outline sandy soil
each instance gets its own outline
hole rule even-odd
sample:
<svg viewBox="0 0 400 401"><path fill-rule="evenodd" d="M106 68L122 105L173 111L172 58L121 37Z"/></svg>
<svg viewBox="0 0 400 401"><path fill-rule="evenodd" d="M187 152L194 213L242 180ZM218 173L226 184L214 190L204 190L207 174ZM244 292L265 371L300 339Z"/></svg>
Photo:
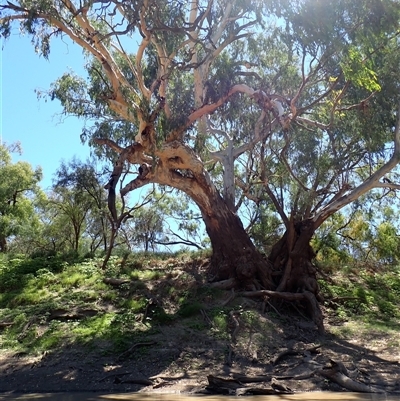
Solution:
<svg viewBox="0 0 400 401"><path fill-rule="evenodd" d="M344 388L315 372L329 365L331 360L343 363L353 380L393 393L400 392L400 350L396 347L389 347L390 340L383 334L372 333L368 336L353 336L348 340L331 334L334 328L327 323L327 335L319 336L312 324L295 317L289 321L281 322L259 313L251 324L241 322L235 333L235 339L231 336L207 335L203 332L178 323L160 327L158 332L147 336L143 343L134 343L129 351L118 355L114 354L106 342L92 343L90 347L69 345L55 351L34 356L4 352L0 353L0 392L67 392L80 391L125 392L131 391L181 393L204 393L208 384L207 376L211 375L226 379L241 376L249 378L259 376L278 377L280 382L295 392L312 391L346 391ZM256 386L262 388L271 387L271 379L262 383L244 384L243 387ZM295 376L283 380L282 376Z"/></svg>

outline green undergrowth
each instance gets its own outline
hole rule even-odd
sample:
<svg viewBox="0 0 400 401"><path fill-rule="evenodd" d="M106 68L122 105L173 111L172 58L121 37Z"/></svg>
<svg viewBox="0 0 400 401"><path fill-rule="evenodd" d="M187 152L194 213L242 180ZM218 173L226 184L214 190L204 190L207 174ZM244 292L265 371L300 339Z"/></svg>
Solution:
<svg viewBox="0 0 400 401"><path fill-rule="evenodd" d="M209 255L204 253L168 255L157 255L140 253L122 257L112 257L106 270L101 269L102 260L94 258L84 258L77 255L58 255L27 258L22 256L2 257L0 261L0 349L31 353L63 349L75 344L90 347L98 353L123 352L134 342L156 334L164 326L178 326L221 340L228 340L231 328L230 313L235 310L243 324L250 332L254 329L263 334L260 344L265 345L265 339L273 341L275 330L268 321L263 320L259 311L239 298L226 302L231 293L205 286L202 268L207 265ZM400 330L400 269L392 267L371 268L351 266L336 270L325 267L322 272L327 278L319 283L326 300L324 308L328 318L336 318L341 329L340 335L349 335L363 328L383 331ZM118 286L103 283L105 278L121 279L125 282ZM272 316L282 316L274 307L267 312ZM352 322L345 326L342 322Z"/></svg>
<svg viewBox="0 0 400 401"><path fill-rule="evenodd" d="M336 322L347 323L335 330L341 332L346 336L350 336L363 330L366 334L376 331L385 332L400 332L400 266L374 266L357 263L345 266L339 271L333 269L325 268L324 280L319 281L322 292L326 299L325 303L327 313L333 318L337 318Z"/></svg>
<svg viewBox="0 0 400 401"><path fill-rule="evenodd" d="M116 351L125 349L136 338L140 338L155 331L159 325L169 325L179 321L192 319L194 327L206 303L219 291L198 289L191 269L198 263L202 264L206 255L201 253L195 254L181 254L173 255L157 255L137 254L126 257L113 257L105 270L102 270L102 259L85 259L77 257L53 256L27 258L20 256L0 259L0 325L0 347L31 353L55 349L75 343L97 348L100 342L105 353L109 349ZM103 283L104 278L122 279L126 282L117 287Z"/></svg>

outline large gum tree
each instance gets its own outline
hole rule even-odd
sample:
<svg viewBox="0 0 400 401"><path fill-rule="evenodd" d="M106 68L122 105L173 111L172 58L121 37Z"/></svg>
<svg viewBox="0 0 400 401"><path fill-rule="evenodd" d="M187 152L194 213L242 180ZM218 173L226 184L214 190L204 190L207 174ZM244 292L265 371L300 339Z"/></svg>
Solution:
<svg viewBox="0 0 400 401"><path fill-rule="evenodd" d="M7 37L16 23L24 33L32 35L35 46L47 58L51 40L58 36L67 37L83 48L88 58L88 80L67 73L52 85L50 96L60 100L65 112L93 120L83 134L92 144L118 154L107 186L109 209L117 225L115 201L118 190L123 198L133 190L154 183L182 190L199 208L213 247L210 279L251 289L279 290L280 294L303 291L312 305L318 292L311 262L313 255L309 242L316 229L331 215L380 183L380 179L397 165L399 158L399 127L395 128L395 107L398 102L398 80L392 83L391 91L383 87L376 69L389 78L393 71L381 64L398 50L399 6L397 1L254 0L143 0L139 1L113 0L14 0L0 6L2 33ZM257 202L269 202L285 224L286 232L267 260L258 252L242 224L239 211L244 196ZM120 186L127 172L136 172L133 180ZM379 91L391 93L386 100L374 101ZM384 118L369 121L366 117L380 110ZM385 146L392 143L391 155ZM355 173L358 179L347 179Z"/></svg>

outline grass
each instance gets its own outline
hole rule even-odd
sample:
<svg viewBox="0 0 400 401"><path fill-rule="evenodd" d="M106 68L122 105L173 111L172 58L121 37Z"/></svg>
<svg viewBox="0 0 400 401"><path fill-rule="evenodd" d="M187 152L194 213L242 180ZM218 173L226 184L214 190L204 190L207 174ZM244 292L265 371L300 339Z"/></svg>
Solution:
<svg viewBox="0 0 400 401"><path fill-rule="evenodd" d="M127 257L112 257L106 271L101 270L101 260L54 256L49 257L41 256L31 259L19 255L7 260L4 256L0 261L0 322L6 322L11 324L0 332L0 347L4 349L17 349L24 352L33 353L58 348L71 342L88 345L100 340L120 349L131 342L133 337L150 331L161 324L170 324L178 319L189 319L200 314L202 303L189 301L193 295L185 286L187 277L180 272L181 280L177 288L172 284L162 284L167 280L174 278L174 269L182 264L182 260L192 263L188 256L182 254L176 259L169 255L155 255L138 254ZM99 311L96 315L85 319L59 320L49 320L52 311L59 309L69 311L77 308L87 308ZM105 276L130 280L130 284L125 284L117 288L107 285L102 281ZM161 303L150 303L149 293L162 299Z"/></svg>
<svg viewBox="0 0 400 401"><path fill-rule="evenodd" d="M344 338L350 338L356 336L368 339L373 332L373 338L381 338L389 336L393 339L393 344L398 344L400 340L399 334L400 330L400 268L396 266L382 266L375 268L356 264L346 267L345 274L341 272L333 272L330 281L321 281L320 284L323 292L328 300L337 298L335 302L326 304L329 316L335 316L341 320L342 324L331 328L332 333Z"/></svg>
<svg viewBox="0 0 400 401"><path fill-rule="evenodd" d="M194 263L203 263L202 254L189 255L182 253L176 256L136 254L125 257L113 256L105 272L101 268L101 260L82 258L76 255L29 258L17 255L8 259L3 256L0 260L0 322L10 323L0 333L0 348L29 352L41 352L58 348L71 343L91 345L101 341L122 351L134 338L146 335L164 325L180 324L223 340L229 338L229 311L238 309L237 299L224 307L220 306L227 297L227 291L199 286L189 272ZM336 298L335 302L326 302L327 314L340 320L342 324L332 328L333 333L345 338L357 335L367 336L374 332L376 339L390 337L390 346L399 347L400 317L400 268L388 266L373 270L364 266L347 265L344 273L337 270L329 272L329 280L319 283L326 300ZM274 329L263 325L258 311L239 306L240 317L246 331L255 328L269 338ZM87 308L97 310L97 315L83 319L49 320L51 312L56 309L72 310L78 308ZM117 288L104 284L104 276L125 279L130 282ZM203 319L202 310L206 311L209 321Z"/></svg>

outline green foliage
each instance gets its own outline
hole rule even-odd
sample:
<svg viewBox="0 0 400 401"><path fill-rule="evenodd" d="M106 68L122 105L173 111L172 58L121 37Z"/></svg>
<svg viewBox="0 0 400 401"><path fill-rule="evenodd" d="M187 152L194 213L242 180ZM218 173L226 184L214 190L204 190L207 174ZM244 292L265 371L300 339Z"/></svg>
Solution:
<svg viewBox="0 0 400 401"><path fill-rule="evenodd" d="M41 193L38 184L42 177L42 173L40 168L33 169L29 163L21 161L12 164L10 152L15 146L9 148L4 145L0 145L0 251L5 252L7 249L7 241L10 236L16 236L30 223L35 224L34 213L34 204L33 199L35 195Z"/></svg>
<svg viewBox="0 0 400 401"><path fill-rule="evenodd" d="M400 273L398 267L370 267L358 264L349 266L348 271L337 272L333 277L333 281L320 281L322 291L326 296L329 306L334 309L339 317L343 319L349 318L366 322L370 324L384 324L395 327L400 320L400 308L398 295L400 291ZM331 298L336 299L335 303L329 304Z"/></svg>
<svg viewBox="0 0 400 401"><path fill-rule="evenodd" d="M224 310L216 309L214 311L213 309L212 320L213 324L216 330L220 332L223 336L227 334L228 324L228 318L226 313Z"/></svg>
<svg viewBox="0 0 400 401"><path fill-rule="evenodd" d="M104 352L122 352L154 331L161 325L179 325L206 332L218 339L229 339L229 314L231 310L239 310L237 305L221 307L221 301L227 297L226 291L196 285L193 276L184 270L192 271L195 264L201 262L193 252L194 259L180 255L177 259L156 254L151 260L144 254L135 254L124 260L119 257L112 257L109 272L102 272L100 260L94 259L81 260L77 257L56 255L50 258L41 256L34 259L2 256L0 267L0 321L12 324L0 333L2 347L31 353L57 349L68 344L78 343L97 348L100 341ZM376 265L349 265L328 273L330 280L320 282L329 316L354 322L360 321L370 325L396 328L400 319L400 269L393 266L380 267ZM71 310L75 308L99 309L95 316L77 320L48 320L52 311L60 309ZM239 305L240 319L244 330L258 328L264 335L273 331L270 327L264 327L257 312ZM128 278L130 272L136 273L136 281L116 288L103 284L104 274L117 278ZM210 319L211 325L205 324L200 313L203 309ZM350 335L353 329L349 327L341 329L341 335ZM12 271L16 285L8 282ZM157 303L148 297L149 292L156 298ZM153 280L152 272L157 272L157 281Z"/></svg>
<svg viewBox="0 0 400 401"><path fill-rule="evenodd" d="M140 298L138 299L129 299L125 300L122 302L122 306L127 309L129 309L134 313L144 312L145 308L147 304L147 300L144 298Z"/></svg>
<svg viewBox="0 0 400 401"><path fill-rule="evenodd" d="M377 75L372 69L368 67L368 63L364 62L364 58L362 54L355 48L349 48L347 56L342 61L342 65L343 71L345 78L354 82L356 86L360 87L372 92L381 90L381 87L378 82Z"/></svg>
<svg viewBox="0 0 400 401"><path fill-rule="evenodd" d="M198 315L200 312L204 307L201 303L197 302L190 302L189 300L185 300L180 307L178 314L184 318L190 317L193 316Z"/></svg>
<svg viewBox="0 0 400 401"><path fill-rule="evenodd" d="M383 222L377 227L377 231L375 236L371 243L376 250L378 259L388 262L396 262L400 261L400 241L398 231L394 225L390 222Z"/></svg>

